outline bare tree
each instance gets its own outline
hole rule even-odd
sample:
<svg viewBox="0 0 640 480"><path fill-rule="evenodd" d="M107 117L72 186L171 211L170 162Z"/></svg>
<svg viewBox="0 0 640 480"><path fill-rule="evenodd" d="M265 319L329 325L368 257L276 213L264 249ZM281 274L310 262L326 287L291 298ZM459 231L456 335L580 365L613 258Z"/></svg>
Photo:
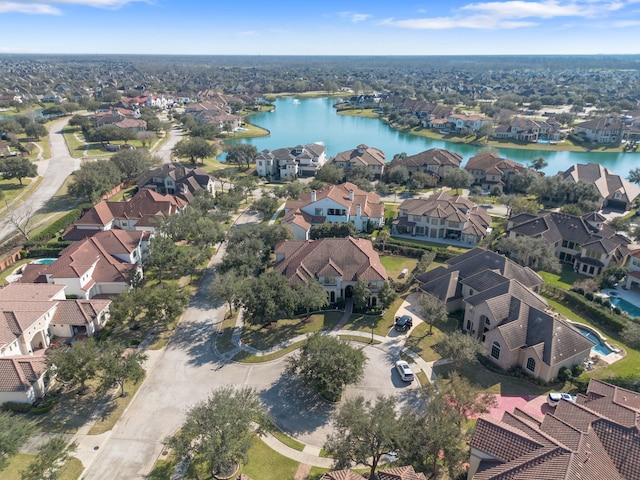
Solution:
<svg viewBox="0 0 640 480"><path fill-rule="evenodd" d="M6 216L8 222L28 241L30 238L30 233L35 226L31 225L34 215L33 206L29 205L25 210L21 211L17 208L10 211L9 210ZM9 208L9 204L5 201L6 208Z"/></svg>

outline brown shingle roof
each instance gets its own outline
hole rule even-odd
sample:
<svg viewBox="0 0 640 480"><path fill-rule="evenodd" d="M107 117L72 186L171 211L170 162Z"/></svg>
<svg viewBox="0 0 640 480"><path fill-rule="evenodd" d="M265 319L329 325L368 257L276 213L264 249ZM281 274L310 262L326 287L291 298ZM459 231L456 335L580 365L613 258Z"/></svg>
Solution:
<svg viewBox="0 0 640 480"><path fill-rule="evenodd" d="M40 356L15 356L13 357L0 357L0 392L22 392L26 391L46 372L47 368L44 357Z"/></svg>

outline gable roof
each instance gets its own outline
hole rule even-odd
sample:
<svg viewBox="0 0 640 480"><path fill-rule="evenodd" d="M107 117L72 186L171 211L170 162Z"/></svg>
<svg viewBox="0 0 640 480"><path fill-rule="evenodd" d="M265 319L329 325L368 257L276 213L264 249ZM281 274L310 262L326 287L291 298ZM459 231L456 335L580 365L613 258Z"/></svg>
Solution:
<svg viewBox="0 0 640 480"><path fill-rule="evenodd" d="M349 163L354 166L359 165L369 166L376 165L384 166L386 163L386 157L382 150L362 144L353 149L338 153L333 160L334 162Z"/></svg>
<svg viewBox="0 0 640 480"><path fill-rule="evenodd" d="M25 392L46 372L47 368L44 356L13 356L11 357L0 357L0 392Z"/></svg>
<svg viewBox="0 0 640 480"><path fill-rule="evenodd" d="M0 303L0 347L3 347L13 342L29 329L42 317L48 312L55 307L56 303L47 300L26 302L22 301L13 301L5 300Z"/></svg>
<svg viewBox="0 0 640 480"><path fill-rule="evenodd" d="M396 166L401 165L408 167L421 167L431 165L460 167L462 161L462 157L460 154L443 149L433 148L422 152L402 158L394 158L389 164L388 169L392 168Z"/></svg>
<svg viewBox="0 0 640 480"><path fill-rule="evenodd" d="M569 180L575 182L593 183L603 199L613 199L617 201L624 201L628 203L633 201L640 196L640 186L630 182L599 164L591 162L586 164L576 163L564 172L560 174L563 180ZM615 198L615 193L619 193L619 198Z"/></svg>
<svg viewBox="0 0 640 480"><path fill-rule="evenodd" d="M295 285L313 279L323 271L329 276L338 275L344 281L356 281L361 279L367 281L383 281L387 279L387 273L371 243L368 239L348 238L325 238L317 240L301 241L293 241L287 240L278 245L275 250L276 258L281 259L274 265L274 270L282 273L287 277L290 284Z"/></svg>
<svg viewBox="0 0 640 480"><path fill-rule="evenodd" d="M112 300L106 299L96 299L84 300L76 299L74 300L65 300L59 302L55 313L50 323L54 324L79 325L89 325L99 314L110 306Z"/></svg>
<svg viewBox="0 0 640 480"><path fill-rule="evenodd" d="M508 479L540 480L564 478L578 478L587 480L640 478L640 394L593 379L591 379L586 395L579 395L576 403L561 401L553 413L547 413L541 422L517 409L512 413L505 413L500 421L485 416L478 419L470 444L473 449L480 451L484 459L472 479L477 480Z"/></svg>
<svg viewBox="0 0 640 480"><path fill-rule="evenodd" d="M464 168L468 170L473 170L490 171L497 173L503 174L507 171L522 172L526 169L522 164L505 158L502 158L493 153L488 153L484 154L480 154L470 158Z"/></svg>

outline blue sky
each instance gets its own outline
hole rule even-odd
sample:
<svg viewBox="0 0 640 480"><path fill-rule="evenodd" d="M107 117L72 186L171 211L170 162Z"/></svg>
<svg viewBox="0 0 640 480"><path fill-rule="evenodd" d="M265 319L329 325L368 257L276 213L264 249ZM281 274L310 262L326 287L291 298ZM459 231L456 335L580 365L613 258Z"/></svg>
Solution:
<svg viewBox="0 0 640 480"><path fill-rule="evenodd" d="M518 0L498 1L426 0L416 3L404 0L342 0L272 0L0 0L0 53L114 53L169 54L354 55L577 54L640 53L640 0Z"/></svg>

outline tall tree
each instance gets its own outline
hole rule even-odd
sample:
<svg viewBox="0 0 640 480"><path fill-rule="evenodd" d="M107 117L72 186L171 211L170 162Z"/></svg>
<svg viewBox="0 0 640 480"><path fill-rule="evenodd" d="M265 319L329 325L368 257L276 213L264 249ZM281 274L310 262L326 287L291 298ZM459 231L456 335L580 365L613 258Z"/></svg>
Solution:
<svg viewBox="0 0 640 480"><path fill-rule="evenodd" d="M257 148L253 145L245 143L241 143L228 146L226 160L229 163L240 165L246 165L247 170L250 166L253 163L258 154Z"/></svg>
<svg viewBox="0 0 640 480"><path fill-rule="evenodd" d="M33 122L27 125L26 125L24 129L27 136L35 140L35 141L39 141L41 137L47 136L48 132L46 127L39 123Z"/></svg>
<svg viewBox="0 0 640 480"><path fill-rule="evenodd" d="M359 396L352 399L347 399L334 416L333 421L336 430L328 436L324 448L334 459L336 469L346 469L351 467L355 464L361 464L369 467L369 478L374 479L379 462L383 456L397 450L400 438L403 433L397 413L395 397L378 396L374 403Z"/></svg>
<svg viewBox="0 0 640 480"><path fill-rule="evenodd" d="M429 324L429 330L428 334L431 336L433 325L437 323L446 323L448 319L446 307L445 303L438 298L428 293L422 292L419 297L419 303L418 308L421 315L425 322Z"/></svg>
<svg viewBox="0 0 640 480"><path fill-rule="evenodd" d="M10 456L15 455L24 444L35 431L35 427L27 418L16 415L8 411L0 410L0 471L6 468Z"/></svg>
<svg viewBox="0 0 640 480"><path fill-rule="evenodd" d="M246 311L246 319L251 323L258 323L267 324L278 320L279 314L281 311L286 315L292 315L296 306L296 296L292 289L287 283L287 278L279 272L272 271L249 279L243 283L240 300Z"/></svg>
<svg viewBox="0 0 640 480"><path fill-rule="evenodd" d="M346 342L334 337L315 333L310 336L297 355L287 359L287 372L297 376L305 386L314 388L324 398L334 402L340 400L345 386L359 381L363 376L366 356L362 350L354 348Z"/></svg>
<svg viewBox="0 0 640 480"><path fill-rule="evenodd" d="M212 392L207 400L199 402L186 413L186 419L180 430L164 442L173 449L178 459L186 458L195 465L203 465L212 474L228 477L232 474L238 464L247 462L247 453L253 442L255 434L261 435L271 427L272 421L265 411L258 395L254 390L246 387L239 389L231 387L223 387Z"/></svg>
<svg viewBox="0 0 640 480"><path fill-rule="evenodd" d="M633 183L640 184L640 167L635 167L637 168L634 168L629 171L627 179L631 182Z"/></svg>
<svg viewBox="0 0 640 480"><path fill-rule="evenodd" d="M385 281L383 285L378 293L378 298L383 308L385 309L389 308L398 297L398 294L388 281Z"/></svg>
<svg viewBox="0 0 640 480"><path fill-rule="evenodd" d="M214 157L216 154L216 148L203 138L199 137L194 137L190 138L186 138L179 141L174 147L172 151L173 155L180 158L188 158L192 164L196 164L198 161L202 161L206 158Z"/></svg>
<svg viewBox="0 0 640 480"><path fill-rule="evenodd" d="M234 306L239 301L240 295L242 278L233 270L231 270L225 273L217 273L209 288L208 292L210 301L215 302L226 302L229 307L229 311L232 315Z"/></svg>
<svg viewBox="0 0 640 480"><path fill-rule="evenodd" d="M5 179L10 179L17 178L21 186L23 184L22 179L25 178L35 177L38 175L37 166L28 159L29 158L14 156L16 157L9 157L1 161L0 162L0 171Z"/></svg>
<svg viewBox="0 0 640 480"><path fill-rule="evenodd" d="M345 175L344 171L340 168L332 164L326 164L318 170L316 174L315 179L319 181L336 185L342 182Z"/></svg>
<svg viewBox="0 0 640 480"><path fill-rule="evenodd" d="M455 368L460 369L462 366L476 363L478 355L484 353L484 346L475 337L466 334L460 330L456 330L443 338L437 345L438 352L442 355L443 358L448 358L453 360Z"/></svg>
<svg viewBox="0 0 640 480"><path fill-rule="evenodd" d="M180 316L188 305L188 293L183 289L178 289L167 284L158 284L151 287L145 287L145 292L144 303L147 310L147 315L163 324L167 324Z"/></svg>
<svg viewBox="0 0 640 480"><path fill-rule="evenodd" d="M297 309L305 309L308 317L311 310L317 310L328 305L327 294L321 284L314 279L301 283L294 288L294 291L297 297Z"/></svg>
<svg viewBox="0 0 640 480"><path fill-rule="evenodd" d="M559 261L556 256L552 245L542 238L536 238L525 236L521 236L517 238L504 237L499 240L497 244L497 250L506 253L521 265L529 267L535 270L542 270L550 272L559 272L561 268Z"/></svg>
<svg viewBox="0 0 640 480"><path fill-rule="evenodd" d="M369 303L372 293L368 286L367 282L359 278L355 285L353 288L353 303L357 310L365 310Z"/></svg>
<svg viewBox="0 0 640 480"><path fill-rule="evenodd" d="M150 243L149 251L144 263L145 267L150 270L156 272L158 283L162 283L165 272L175 272L180 270L184 270L183 257L182 253L171 239L167 237L155 236Z"/></svg>
<svg viewBox="0 0 640 480"><path fill-rule="evenodd" d="M143 351L135 349L126 349L123 345L117 344L109 344L103 349L100 360L101 364L100 371L100 390L106 391L116 386L120 388L120 397L125 396L125 385L128 380L136 384L143 379L145 375L145 371L142 365L148 356Z"/></svg>
<svg viewBox="0 0 640 480"><path fill-rule="evenodd" d="M547 167L548 166L548 162L542 157L538 157L534 159L530 162L531 169L532 168L537 171L541 170Z"/></svg>
<svg viewBox="0 0 640 480"><path fill-rule="evenodd" d="M47 364L55 374L57 379L63 383L69 384L72 387L78 387L80 393L84 393L85 389L85 385L87 381L97 376L100 359L100 351L94 339L89 337L86 341L78 342L74 342L70 349L62 348L52 348L46 357Z"/></svg>
<svg viewBox="0 0 640 480"><path fill-rule="evenodd" d="M146 172L153 167L159 165L161 161L160 157L152 156L147 150L141 149L123 149L113 155L110 160L118 169L121 172L122 180L127 181L134 180L142 174Z"/></svg>
<svg viewBox="0 0 640 480"><path fill-rule="evenodd" d="M38 452L35 458L21 474L21 480L56 480L60 477L62 469L72 453L77 450L78 445L75 441L70 443L63 435L56 435L43 444L38 448Z"/></svg>
<svg viewBox="0 0 640 480"><path fill-rule="evenodd" d="M458 195L460 189L469 187L473 181L473 177L470 172L465 169L458 168L454 168L448 173L443 177L443 184L446 186L457 190Z"/></svg>
<svg viewBox="0 0 640 480"><path fill-rule="evenodd" d="M120 183L121 174L115 164L107 160L99 160L94 162L83 163L78 171L73 173L73 177L68 189L70 195L77 198L84 198L94 202L99 200L100 197L114 188Z"/></svg>

